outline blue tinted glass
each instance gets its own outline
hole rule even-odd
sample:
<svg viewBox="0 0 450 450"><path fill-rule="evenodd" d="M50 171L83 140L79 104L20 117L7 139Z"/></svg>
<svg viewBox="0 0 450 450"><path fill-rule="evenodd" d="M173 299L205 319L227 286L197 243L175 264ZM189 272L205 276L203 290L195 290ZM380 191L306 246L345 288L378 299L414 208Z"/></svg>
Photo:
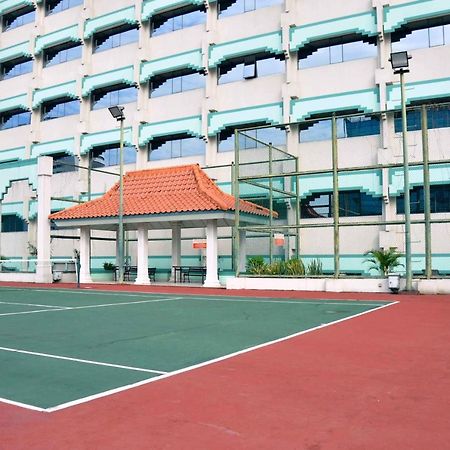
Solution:
<svg viewBox="0 0 450 450"><path fill-rule="evenodd" d="M33 68L33 61L27 61L13 65L9 65L5 64L2 68L2 77L3 79L7 79L22 75L23 74L32 72Z"/></svg>
<svg viewBox="0 0 450 450"><path fill-rule="evenodd" d="M324 48L320 48L310 55L308 57L299 59L299 68L307 68L320 66L330 64L330 50L328 46Z"/></svg>
<svg viewBox="0 0 450 450"><path fill-rule="evenodd" d="M423 48L429 47L429 38L428 29L422 29L413 31L409 34L397 42L392 42L392 52L406 51Z"/></svg>
<svg viewBox="0 0 450 450"><path fill-rule="evenodd" d="M61 0L57 1L51 0L49 1L47 0L46 9L48 14L56 13L76 6L79 5L83 4L83 0Z"/></svg>
<svg viewBox="0 0 450 450"><path fill-rule="evenodd" d="M31 122L31 112L23 112L15 114L10 116L6 115L1 118L0 129L8 129L30 124Z"/></svg>
<svg viewBox="0 0 450 450"><path fill-rule="evenodd" d="M160 144L156 144L149 152L149 160L159 160L175 158L203 154L205 153L206 144L202 139L196 138L185 138L183 139L170 140Z"/></svg>
<svg viewBox="0 0 450 450"><path fill-rule="evenodd" d="M224 84L239 81L244 79L244 65L242 62L241 64L237 64L237 65L226 72L222 74L221 72L218 80L218 84Z"/></svg>
<svg viewBox="0 0 450 450"><path fill-rule="evenodd" d="M265 76L280 73L285 73L285 61L280 60L276 58L266 58L268 59L257 60L257 76L262 77L260 76Z"/></svg>
<svg viewBox="0 0 450 450"><path fill-rule="evenodd" d="M77 46L66 49L63 49L55 53L49 50L45 53L46 62L45 63L45 67L51 66L63 63L72 60L76 59L81 58L82 50L82 45Z"/></svg>
<svg viewBox="0 0 450 450"><path fill-rule="evenodd" d="M331 140L331 120L322 120L312 124L309 128L300 131L300 142L308 142L326 140Z"/></svg>
<svg viewBox="0 0 450 450"><path fill-rule="evenodd" d="M15 232L22 232L28 230L28 225L23 219L19 217L15 214L9 215L1 215L1 227L2 233Z"/></svg>
<svg viewBox="0 0 450 450"><path fill-rule="evenodd" d="M155 21L152 25L152 36L156 36L175 31L193 26L200 24L206 23L206 12L204 11L199 10L177 15L170 18L161 23L159 21Z"/></svg>
<svg viewBox="0 0 450 450"><path fill-rule="evenodd" d="M434 185L430 186L430 205L432 213L441 213L450 212L450 184L445 184L441 185ZM410 208L412 214L424 213L424 188L421 186L417 186L410 190ZM404 214L404 195L397 197L396 204L397 214Z"/></svg>
<svg viewBox="0 0 450 450"><path fill-rule="evenodd" d="M5 31L16 28L35 21L35 10L28 12L18 16L16 15L11 15L11 18L4 16L3 23L3 31Z"/></svg>
<svg viewBox="0 0 450 450"><path fill-rule="evenodd" d="M368 43L362 41L353 42L349 43L343 45L343 61L347 61L359 59L369 58L373 58L377 56L377 49L376 45Z"/></svg>
<svg viewBox="0 0 450 450"><path fill-rule="evenodd" d="M376 117L370 117L360 116L358 117L353 117L342 119L342 121L344 128L344 137L354 137L363 136L376 135L380 134L380 120Z"/></svg>
<svg viewBox="0 0 450 450"><path fill-rule="evenodd" d="M264 147L270 143L275 146L282 146L286 145L286 131L275 127L265 128L254 130L248 130L241 134L239 134L239 148L243 150L246 149L252 149ZM218 151L221 152L234 151L235 147L235 140L234 133L230 135L228 133L225 138L221 138L218 134ZM256 138L260 142L255 141Z"/></svg>
<svg viewBox="0 0 450 450"><path fill-rule="evenodd" d="M80 103L77 99L72 101L64 102L49 106L44 105L43 110L42 119L43 121L71 115L79 114L80 110Z"/></svg>
<svg viewBox="0 0 450 450"><path fill-rule="evenodd" d="M135 102L137 99L137 89L133 87L110 91L105 93L103 92L97 93L95 91L92 95L92 105L91 109L94 110L105 108L119 104Z"/></svg>
<svg viewBox="0 0 450 450"><path fill-rule="evenodd" d="M105 150L101 153L97 153L94 159L95 161L94 166L110 166L119 165L120 161L120 147ZM131 146L124 146L123 151L123 156L124 164L131 164L136 162L136 151L135 147Z"/></svg>
<svg viewBox="0 0 450 450"><path fill-rule="evenodd" d="M205 84L205 75L198 73L192 73L194 74L189 74L172 78L170 78L157 87L151 90L150 95L153 98L191 90L197 89L204 88Z"/></svg>
<svg viewBox="0 0 450 450"><path fill-rule="evenodd" d="M231 5L229 1L219 1L219 6L218 11L219 17L225 17L234 15L239 14L261 8L283 3L283 0L236 0L231 3Z"/></svg>
<svg viewBox="0 0 450 450"><path fill-rule="evenodd" d="M442 128L446 128L450 127L450 106L444 106L427 109L428 127L429 129ZM417 110L407 111L407 131L416 131L421 130L421 111ZM398 133L402 132L402 118L400 112L396 112L394 122L395 128L395 132Z"/></svg>
<svg viewBox="0 0 450 450"><path fill-rule="evenodd" d="M107 50L132 43L138 41L139 33L137 29L132 29L123 32L112 34L106 38L101 35L95 39L95 44L94 53L95 53Z"/></svg>

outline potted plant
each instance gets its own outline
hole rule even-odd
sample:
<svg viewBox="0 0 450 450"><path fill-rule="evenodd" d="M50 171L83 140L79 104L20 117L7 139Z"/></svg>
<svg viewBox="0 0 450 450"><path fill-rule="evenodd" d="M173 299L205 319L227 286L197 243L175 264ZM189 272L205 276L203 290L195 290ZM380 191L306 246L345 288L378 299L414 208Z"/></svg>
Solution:
<svg viewBox="0 0 450 450"><path fill-rule="evenodd" d="M388 287L395 293L399 292L400 285L400 275L396 273L390 273L396 268L404 265L399 262L399 260L402 256L394 246L388 249L371 250L365 254L370 257L364 261L373 264L368 270L376 270L383 276L388 278Z"/></svg>

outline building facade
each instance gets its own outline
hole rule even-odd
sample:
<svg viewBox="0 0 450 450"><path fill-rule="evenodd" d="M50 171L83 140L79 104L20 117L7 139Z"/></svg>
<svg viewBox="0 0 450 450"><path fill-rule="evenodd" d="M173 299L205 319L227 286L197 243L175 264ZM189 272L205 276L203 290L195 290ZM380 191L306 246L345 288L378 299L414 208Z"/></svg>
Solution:
<svg viewBox="0 0 450 450"><path fill-rule="evenodd" d="M52 212L103 194L117 179L118 167L119 127L108 111L108 106L125 106L125 171L198 162L226 192L231 190L231 165L234 159L234 129L271 125L247 132L257 140L241 138L240 150L258 161L259 141L272 144L299 158L300 169L310 173L300 177L301 221L306 224L330 221L332 216L331 147L331 116L335 113L339 153L338 164L341 169L358 167L362 170L339 173L339 214L344 222L380 221L381 225L341 227L340 234L341 272L349 274L368 273L364 253L373 248L404 247L404 226L394 222L403 219L402 136L398 75L394 75L389 61L390 53L407 50L412 58L406 80L408 107L426 106L430 167L433 268L440 275L450 274L450 184L450 36L450 5L448 0L348 0L344 2L303 0L0 0L2 31L0 35L0 176L2 221L0 255L12 259L32 258L36 246L37 184L37 158L42 155L53 156ZM408 110L408 144L410 166L412 221L423 219L423 135L420 109ZM326 273L333 272L333 233L331 228L306 228L301 231L300 254L306 261L320 257ZM106 233L92 236L91 261L93 273L115 257L115 237ZM170 233L149 233L151 265L163 271L170 268ZM77 231L52 231L51 257L70 257L77 245ZM419 275L424 269L424 225L419 223L412 226L413 271ZM192 239L204 236L202 229L184 236L183 253L185 263L202 260L202 253L192 249ZM224 230L220 245L220 269L231 269L231 230ZM292 202L280 199L274 203L281 223L293 222ZM129 233L127 251L132 261L136 248L134 233ZM279 257L289 257L296 250L290 245L277 250ZM255 239L249 255L267 254L267 247L262 250ZM257 199L267 207L267 199Z"/></svg>

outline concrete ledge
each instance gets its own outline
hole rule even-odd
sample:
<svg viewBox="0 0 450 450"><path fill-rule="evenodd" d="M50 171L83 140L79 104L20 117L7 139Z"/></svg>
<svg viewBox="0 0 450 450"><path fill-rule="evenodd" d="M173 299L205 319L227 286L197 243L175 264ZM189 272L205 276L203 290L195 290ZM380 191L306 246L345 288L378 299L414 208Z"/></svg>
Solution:
<svg viewBox="0 0 450 450"><path fill-rule="evenodd" d="M450 294L450 279L435 279L431 280L418 280L418 292L421 294Z"/></svg>
<svg viewBox="0 0 450 450"><path fill-rule="evenodd" d="M17 272L0 272L0 281L11 282L29 282L33 283L37 281L35 279L36 275L35 273Z"/></svg>
<svg viewBox="0 0 450 450"><path fill-rule="evenodd" d="M319 291L326 292L371 292L390 293L386 279L376 278L344 278L340 279L322 278L277 278L255 277L250 278L242 277L231 277L226 280L226 289L233 289L277 290ZM401 289L405 289L405 279L400 279ZM412 287L417 290L417 282L415 282Z"/></svg>

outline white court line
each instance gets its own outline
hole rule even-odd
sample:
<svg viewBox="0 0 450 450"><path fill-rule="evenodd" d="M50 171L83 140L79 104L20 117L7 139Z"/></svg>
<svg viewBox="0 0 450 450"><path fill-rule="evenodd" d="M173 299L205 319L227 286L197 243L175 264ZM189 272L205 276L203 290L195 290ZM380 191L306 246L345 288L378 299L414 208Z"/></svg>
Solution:
<svg viewBox="0 0 450 450"><path fill-rule="evenodd" d="M5 316L19 315L40 313L47 312L70 311L75 310L95 308L109 307L114 306L122 306L138 304L149 303L166 302L164 301L180 300L184 297L171 297L169 298L164 298L147 300L132 302L125 302L104 304L92 305L69 307L56 306L51 309L36 310L16 312L5 313L1 313L0 317Z"/></svg>
<svg viewBox="0 0 450 450"><path fill-rule="evenodd" d="M296 300L264 300L263 298L259 299L248 299L236 297L230 297L229 299L225 297L213 297L191 296L182 297L186 300L217 301L233 302L254 303L266 303L289 304L295 304L299 305L308 304L313 304L318 306L323 305L331 305L340 306L349 305L353 306L357 305L364 306L384 306L388 301L374 301L370 303L364 303L357 300L350 299L348 300L337 300L332 302L319 299L312 301L305 301L300 299Z"/></svg>
<svg viewBox="0 0 450 450"><path fill-rule="evenodd" d="M0 397L0 403L4 403L9 404L15 406L21 407L25 409L28 409L40 412L46 412L48 411L44 408L37 407L32 405L30 405L20 402L18 402L3 398Z"/></svg>
<svg viewBox="0 0 450 450"><path fill-rule="evenodd" d="M12 302L8 302L0 301L0 304L18 305L29 306L34 306L48 308L65 308L61 306L48 305L38 304L28 303Z"/></svg>
<svg viewBox="0 0 450 450"><path fill-rule="evenodd" d="M115 364L83 359L62 356L44 353L28 351L24 350L5 347L0 347L0 351L3 351L15 353L24 354L43 357L54 359L64 360L94 365L104 366L135 371L145 372L150 373L155 373L160 375L164 375L169 372L135 367Z"/></svg>
<svg viewBox="0 0 450 450"><path fill-rule="evenodd" d="M241 350L233 353L184 368L159 376L144 380L117 388L109 390L55 406L56 407L46 408L44 412L50 413L64 409L104 397L130 389L183 373L226 360L239 355L243 354L281 342L342 322L388 307L398 304L398 301L383 305L373 309L337 320L280 338Z"/></svg>

